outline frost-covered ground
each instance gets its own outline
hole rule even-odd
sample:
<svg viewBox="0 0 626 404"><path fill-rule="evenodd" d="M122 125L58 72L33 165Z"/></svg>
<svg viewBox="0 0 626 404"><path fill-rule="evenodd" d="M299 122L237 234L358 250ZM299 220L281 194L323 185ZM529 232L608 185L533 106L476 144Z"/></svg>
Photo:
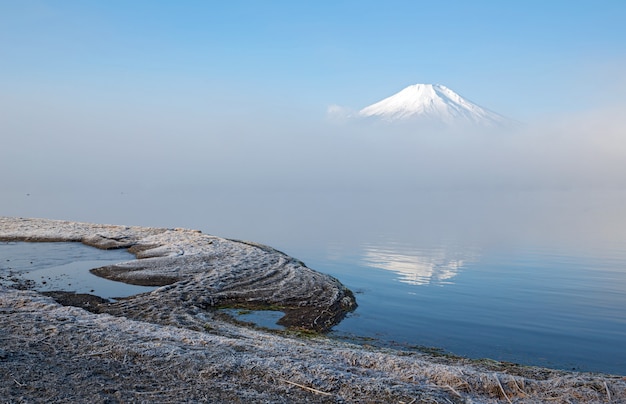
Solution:
<svg viewBox="0 0 626 404"><path fill-rule="evenodd" d="M186 229L166 229L81 223L53 220L0 217L0 241L77 241L100 248L128 248L138 259L92 270L95 274L109 279L139 285L162 286L152 292L141 294L112 303L103 304L93 310L130 317L138 316L142 319L202 330L213 308L224 306L279 309L285 313L280 324L324 332L337 323L356 306L353 294L336 279L307 268L303 263L269 247L252 243L225 239Z"/></svg>
<svg viewBox="0 0 626 404"><path fill-rule="evenodd" d="M315 328L315 321L336 321L339 316L313 317L307 313L320 313L310 307L317 302L327 309L346 310L352 296L337 280L317 273L291 258L268 247L226 240L192 231L96 225L35 219L0 218L0 240L79 241L98 246L133 248L139 259L103 271L108 275L134 281L169 282L157 291L128 299L124 305L106 305L92 312L64 305L36 292L0 287L0 397L7 402L199 402L429 402L626 402L626 381L623 377L558 371L488 361L474 361L350 345L319 337L305 337L302 333L280 334L257 330L223 321L203 298L238 304L257 295L255 306L272 301L303 321L299 327ZM298 282L305 284L294 291L284 292ZM257 277L258 265L266 275ZM305 309L297 311L295 301ZM313 294L306 288L316 288Z"/></svg>

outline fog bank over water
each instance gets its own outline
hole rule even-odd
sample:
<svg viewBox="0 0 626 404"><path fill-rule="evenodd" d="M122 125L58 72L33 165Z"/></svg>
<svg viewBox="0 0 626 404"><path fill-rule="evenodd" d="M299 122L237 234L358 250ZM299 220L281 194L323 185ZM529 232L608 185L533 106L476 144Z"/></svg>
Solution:
<svg viewBox="0 0 626 404"><path fill-rule="evenodd" d="M421 229L423 234L501 240L505 232L508 237L584 237L598 237L623 240L626 217L626 122L617 109L565 117L539 124L531 123L509 130L451 132L419 130L406 126L273 118L223 121L214 116L203 121L198 113L170 116L148 112L108 116L103 110L70 117L69 112L61 110L29 120L23 112L5 120L0 168L7 174L2 179L3 196L0 206L3 215L40 217L127 224L198 228L211 233L288 246L326 237L344 240L372 235Z"/></svg>

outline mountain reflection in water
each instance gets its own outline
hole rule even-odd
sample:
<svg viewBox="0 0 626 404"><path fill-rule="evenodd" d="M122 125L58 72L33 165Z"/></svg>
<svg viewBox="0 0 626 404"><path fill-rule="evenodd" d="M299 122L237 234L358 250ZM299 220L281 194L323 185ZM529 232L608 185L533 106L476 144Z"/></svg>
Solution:
<svg viewBox="0 0 626 404"><path fill-rule="evenodd" d="M462 269L467 263L477 260L478 254L471 252L453 252L443 247L426 250L416 250L396 245L391 246L365 245L362 259L365 266L383 269L397 273L399 282L414 285L426 285L430 284L439 285L454 284L452 280Z"/></svg>

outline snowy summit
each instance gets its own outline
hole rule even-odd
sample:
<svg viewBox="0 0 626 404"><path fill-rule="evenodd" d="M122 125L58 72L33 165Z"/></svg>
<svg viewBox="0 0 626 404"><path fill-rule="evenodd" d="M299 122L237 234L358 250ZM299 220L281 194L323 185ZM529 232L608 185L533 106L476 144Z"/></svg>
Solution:
<svg viewBox="0 0 626 404"><path fill-rule="evenodd" d="M395 121L416 120L449 125L459 125L467 124L485 126L497 126L510 123L510 120L496 113L481 107L462 97L445 86L437 84L414 84L391 96L360 110L357 114L362 117L368 117L379 118L386 121Z"/></svg>

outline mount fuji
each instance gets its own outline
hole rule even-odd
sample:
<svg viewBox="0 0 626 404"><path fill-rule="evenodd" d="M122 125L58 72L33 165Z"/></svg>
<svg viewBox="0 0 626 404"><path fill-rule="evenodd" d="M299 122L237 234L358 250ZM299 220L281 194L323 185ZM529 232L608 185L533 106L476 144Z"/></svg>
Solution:
<svg viewBox="0 0 626 404"><path fill-rule="evenodd" d="M357 115L364 118L377 118L388 122L405 121L417 121L448 125L455 125L501 126L513 123L510 119L482 107L466 99L443 85L435 84L416 84L407 87L395 94L360 110Z"/></svg>

